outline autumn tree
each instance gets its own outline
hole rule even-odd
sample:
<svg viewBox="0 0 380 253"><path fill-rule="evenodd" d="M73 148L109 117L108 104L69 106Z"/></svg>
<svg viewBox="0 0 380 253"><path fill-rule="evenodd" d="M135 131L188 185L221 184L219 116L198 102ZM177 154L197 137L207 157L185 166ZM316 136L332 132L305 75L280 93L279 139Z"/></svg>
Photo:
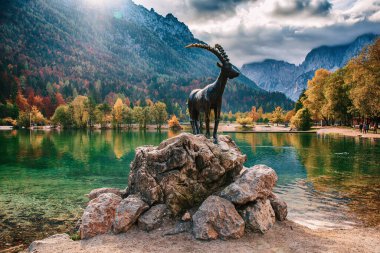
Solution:
<svg viewBox="0 0 380 253"><path fill-rule="evenodd" d="M67 128L71 127L72 123L72 118L69 110L69 106L65 105L61 105L56 108L54 115L53 114L51 121L52 119L53 124L58 125L58 124L62 126L63 128Z"/></svg>
<svg viewBox="0 0 380 253"><path fill-rule="evenodd" d="M22 111L21 110L17 119L17 125L20 127L29 127L31 123L30 118L30 112Z"/></svg>
<svg viewBox="0 0 380 253"><path fill-rule="evenodd" d="M142 129L144 125L144 117L143 108L139 106L134 106L133 111L133 117L136 123L137 122L139 124L139 128Z"/></svg>
<svg viewBox="0 0 380 253"><path fill-rule="evenodd" d="M172 116L168 121L168 127L173 130L180 130L181 128L178 118L174 115L172 115Z"/></svg>
<svg viewBox="0 0 380 253"><path fill-rule="evenodd" d="M151 113L155 123L156 123L157 127L157 129L161 129L162 123L163 125L166 121L168 117L168 114L166 108L166 104L162 102L156 102L151 108Z"/></svg>
<svg viewBox="0 0 380 253"><path fill-rule="evenodd" d="M33 123L42 125L43 124L47 121L46 120L42 114L38 109L37 106L32 106L30 113L31 122Z"/></svg>
<svg viewBox="0 0 380 253"><path fill-rule="evenodd" d="M324 69L318 69L315 73L315 75L312 80L308 80L307 89L305 92L306 98L303 102L304 107L308 108L308 109L312 116L314 120L318 120L323 119L326 123L328 119L327 111L324 109L326 104L326 100L324 90L328 79L330 75L330 72Z"/></svg>
<svg viewBox="0 0 380 253"><path fill-rule="evenodd" d="M122 100L119 98L118 98L115 103L113 107L112 113L113 117L113 119L117 127L120 127L120 125L122 122L123 118L123 114L124 106Z"/></svg>
<svg viewBox="0 0 380 253"><path fill-rule="evenodd" d="M127 123L128 128L132 128L133 120L133 111L129 106L125 106L123 109L123 121L126 125Z"/></svg>
<svg viewBox="0 0 380 253"><path fill-rule="evenodd" d="M347 70L343 68L338 70L330 75L325 86L324 95L326 100L325 104L322 109L322 110L328 118L333 124L337 119L341 122L347 123L351 117L349 111L352 106L351 101L349 97L349 87L344 81L344 77Z"/></svg>
<svg viewBox="0 0 380 253"><path fill-rule="evenodd" d="M241 118L237 118L237 123L238 123L243 127L247 127L247 125L249 125L253 123L253 119L250 117L239 117Z"/></svg>
<svg viewBox="0 0 380 253"><path fill-rule="evenodd" d="M85 96L77 96L71 103L69 107L70 113L72 113L73 121L75 127L80 128L85 128L87 125L89 118L89 113L86 105L89 99Z"/></svg>
<svg viewBox="0 0 380 253"><path fill-rule="evenodd" d="M307 108L303 108L299 110L298 110L295 116L292 118L291 123L292 128L299 129L297 130L304 131L309 130L311 127L312 120L311 119L311 114L310 114L308 109Z"/></svg>
<svg viewBox="0 0 380 253"><path fill-rule="evenodd" d="M147 128L147 124L150 122L151 118L151 108L148 106L147 106L143 108L142 118L143 122L143 129L146 129Z"/></svg>
<svg viewBox="0 0 380 253"><path fill-rule="evenodd" d="M97 105L94 111L95 118L95 122L100 124L102 128L106 126L107 123L111 121L112 116L111 115L112 110L108 103L105 103Z"/></svg>
<svg viewBox="0 0 380 253"><path fill-rule="evenodd" d="M284 119L285 122L289 123L294 115L296 114L295 110L291 110L287 112Z"/></svg>
<svg viewBox="0 0 380 253"><path fill-rule="evenodd" d="M251 117L253 122L257 122L259 118L259 113L257 111L255 106L254 105L251 109L250 114L249 112L249 117Z"/></svg>
<svg viewBox="0 0 380 253"><path fill-rule="evenodd" d="M273 111L271 116L271 120L273 123L277 123L277 127L279 123L283 123L284 121L284 113L283 109L279 106L277 107L276 107L274 111Z"/></svg>
<svg viewBox="0 0 380 253"><path fill-rule="evenodd" d="M377 39L375 43L362 51L360 55L349 62L347 66L347 81L351 87L349 94L351 100L354 108L359 114L365 117L374 118L380 117L380 39Z"/></svg>

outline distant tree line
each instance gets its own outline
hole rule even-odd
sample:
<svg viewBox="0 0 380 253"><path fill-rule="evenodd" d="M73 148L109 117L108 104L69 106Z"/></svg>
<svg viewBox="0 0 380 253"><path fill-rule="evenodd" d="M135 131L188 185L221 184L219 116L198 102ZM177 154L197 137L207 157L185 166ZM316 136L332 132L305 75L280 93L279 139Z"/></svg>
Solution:
<svg viewBox="0 0 380 253"><path fill-rule="evenodd" d="M322 69L317 70L313 79L309 81L307 89L300 97L296 105L295 112L303 108L307 110L313 121L321 121L326 125L334 124L345 125L352 125L354 120L357 122L364 122L376 124L379 122L380 112L380 38L374 44L367 47L356 57L349 61L347 65L342 68L332 72Z"/></svg>
<svg viewBox="0 0 380 253"><path fill-rule="evenodd" d="M82 96L77 96L69 105L60 105L56 110L51 120L53 124L62 126L64 128L82 128L98 126L100 128L119 128L123 127L132 128L132 124L138 124L140 129L145 129L148 124L156 124L157 129L161 129L162 125L166 123L168 118L168 115L165 103L159 101L154 104L151 100L147 100L147 106L142 106L138 105L132 106L129 102L129 100L123 102L121 98L117 98L116 101L112 107L105 103L95 105L88 97Z"/></svg>

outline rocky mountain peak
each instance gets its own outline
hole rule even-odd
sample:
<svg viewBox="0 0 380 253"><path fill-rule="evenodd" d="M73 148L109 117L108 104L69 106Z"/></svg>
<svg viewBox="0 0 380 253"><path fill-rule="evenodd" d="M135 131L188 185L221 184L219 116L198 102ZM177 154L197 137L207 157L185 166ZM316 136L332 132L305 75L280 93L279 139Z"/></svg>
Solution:
<svg viewBox="0 0 380 253"><path fill-rule="evenodd" d="M378 35L370 34L365 34L360 36L350 43L342 45L327 46L325 45L311 50L306 56L304 61L299 66L280 60L267 59L261 62L255 62L243 65L242 69L242 73L252 80L257 83L258 86L268 91L277 91L285 93L290 98L293 100L297 100L303 89L307 88L307 81L313 78L316 69L323 68L333 71L344 66L350 59L358 55L363 48L375 41Z"/></svg>

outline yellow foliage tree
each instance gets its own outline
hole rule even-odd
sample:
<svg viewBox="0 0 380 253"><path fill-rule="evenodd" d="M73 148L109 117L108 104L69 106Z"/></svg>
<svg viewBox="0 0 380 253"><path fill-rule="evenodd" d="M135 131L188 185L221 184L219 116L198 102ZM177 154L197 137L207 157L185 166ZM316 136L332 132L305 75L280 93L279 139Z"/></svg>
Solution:
<svg viewBox="0 0 380 253"><path fill-rule="evenodd" d="M237 118L237 123L238 123L244 127L248 127L246 126L249 125L253 123L253 122L252 118L248 116L249 117L243 117Z"/></svg>
<svg viewBox="0 0 380 253"><path fill-rule="evenodd" d="M257 121L259 118L259 113L257 111L255 106L253 106L250 113L249 114L250 118L251 117L253 122L257 122Z"/></svg>
<svg viewBox="0 0 380 253"><path fill-rule="evenodd" d="M377 39L375 43L362 51L362 53L357 57L350 61L347 67L348 71L347 80L352 86L349 95L355 109L361 115L367 117L380 117L380 44L380 39Z"/></svg>
<svg viewBox="0 0 380 253"><path fill-rule="evenodd" d="M181 129L181 128L178 118L174 115L170 118L172 119L169 119L168 123L168 127L173 130L177 130Z"/></svg>
<svg viewBox="0 0 380 253"><path fill-rule="evenodd" d="M273 123L277 123L277 126L280 122L281 124L284 120L284 114L283 109L279 106L277 107L276 107L274 111L273 111L271 116L271 120Z"/></svg>
<svg viewBox="0 0 380 253"><path fill-rule="evenodd" d="M328 117L327 113L324 109L326 104L326 99L324 94L324 90L327 83L328 77L329 79L330 72L325 69L318 69L315 73L315 75L312 80L309 80L308 83L306 93L305 91L306 98L303 102L305 108L307 108L311 114L314 120L318 120L322 119L327 121Z"/></svg>
<svg viewBox="0 0 380 253"><path fill-rule="evenodd" d="M122 124L123 116L123 108L124 106L122 100L119 98L118 98L115 103L113 107L112 113L114 122L115 122L117 127L120 127L121 122Z"/></svg>

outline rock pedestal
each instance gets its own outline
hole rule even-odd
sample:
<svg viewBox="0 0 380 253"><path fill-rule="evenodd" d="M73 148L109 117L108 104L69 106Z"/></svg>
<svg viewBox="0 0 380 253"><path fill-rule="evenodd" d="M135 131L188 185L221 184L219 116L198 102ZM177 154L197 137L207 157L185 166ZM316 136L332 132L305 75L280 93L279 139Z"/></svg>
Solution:
<svg viewBox="0 0 380 253"><path fill-rule="evenodd" d="M175 227L163 233L169 235L191 231L197 239L208 240L220 238L224 240L241 238L246 230L264 233L275 224L275 217L280 221L285 220L287 213L287 205L271 192L277 181L277 176L274 170L264 165L257 165L251 168L242 168L246 158L229 136L219 136L217 145L203 136L184 133L164 141L158 147L146 146L137 148L135 158L130 167L128 190L121 190L110 188L103 188L94 190L87 196L91 199L83 215L80 233L82 240L99 234L112 232L116 233L127 232L136 222L141 230L150 231L158 228L168 220L168 216L175 221Z"/></svg>
<svg viewBox="0 0 380 253"><path fill-rule="evenodd" d="M175 215L182 213L188 209L201 204L209 195L231 183L234 176L238 175L242 168L246 158L229 136L219 136L219 145L216 145L202 135L194 135L185 133L162 142L158 147L153 147L149 146L137 148L135 158L131 165L129 180L129 190L131 194L141 194L143 200L150 205L158 203L163 203L167 205L171 212Z"/></svg>

